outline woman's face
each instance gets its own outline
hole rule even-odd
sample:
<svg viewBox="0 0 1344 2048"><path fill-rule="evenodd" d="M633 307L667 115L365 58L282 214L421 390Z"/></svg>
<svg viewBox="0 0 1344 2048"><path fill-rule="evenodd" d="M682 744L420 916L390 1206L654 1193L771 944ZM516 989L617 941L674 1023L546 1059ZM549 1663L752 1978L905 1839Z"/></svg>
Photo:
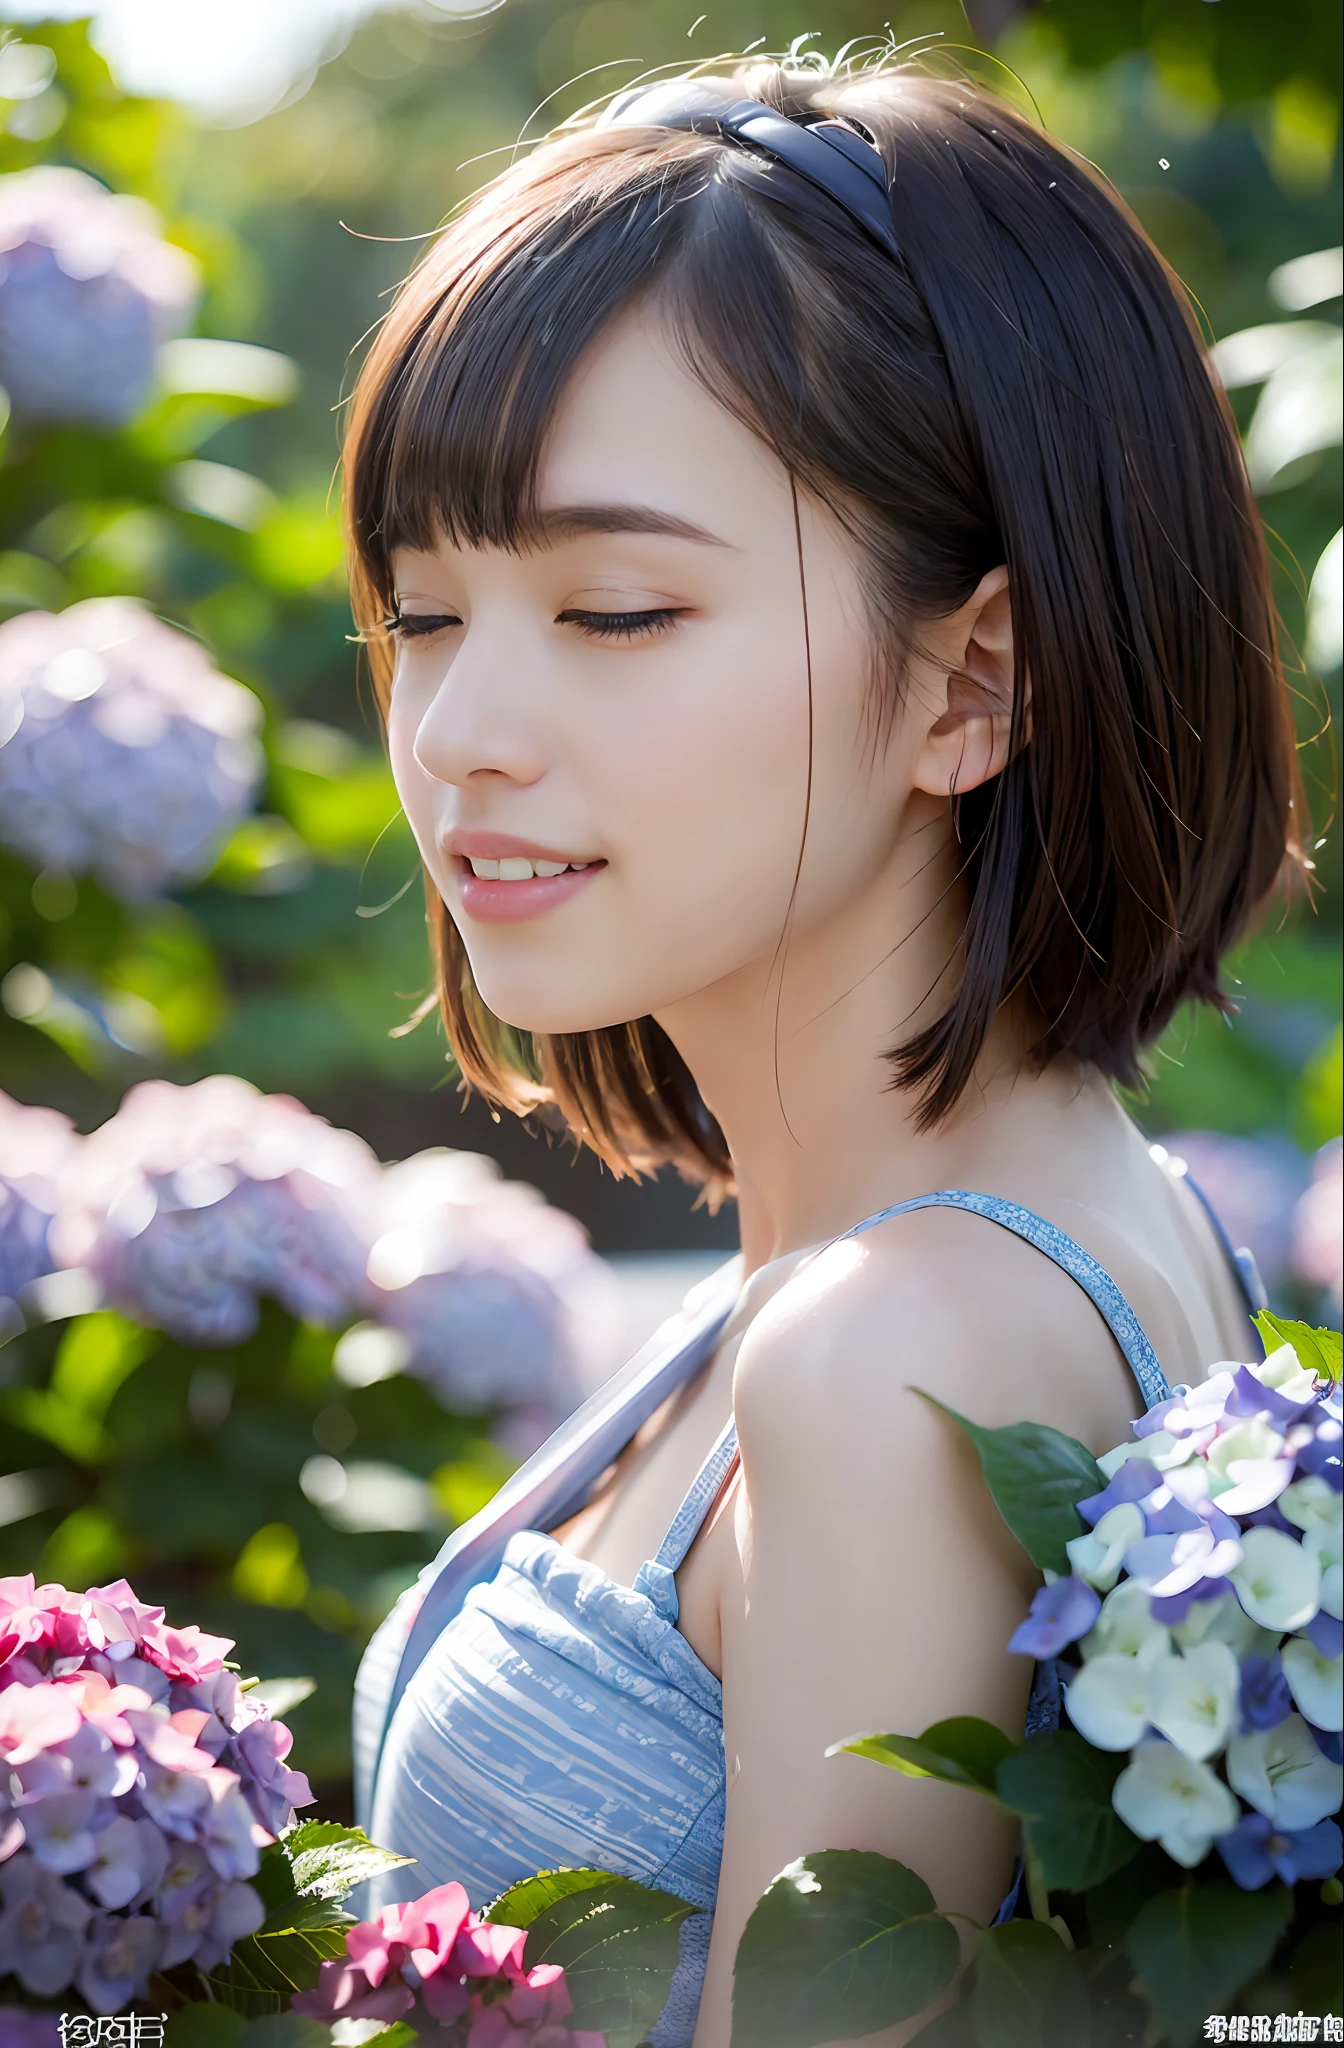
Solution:
<svg viewBox="0 0 1344 2048"><path fill-rule="evenodd" d="M393 563L401 624L390 716L392 769L421 853L462 936L480 995L498 1018L528 1031L577 1032L658 1014L774 956L785 922L809 814L790 941L847 913L890 875L912 782L904 718L881 750L871 746L872 643L853 548L831 516L800 491L797 508L782 464L678 363L673 347L648 316L627 314L584 357L559 407L538 477L545 542L519 552L451 546L398 552ZM813 728L809 743L808 640L813 675ZM807 594L806 622L799 573L800 538Z"/></svg>

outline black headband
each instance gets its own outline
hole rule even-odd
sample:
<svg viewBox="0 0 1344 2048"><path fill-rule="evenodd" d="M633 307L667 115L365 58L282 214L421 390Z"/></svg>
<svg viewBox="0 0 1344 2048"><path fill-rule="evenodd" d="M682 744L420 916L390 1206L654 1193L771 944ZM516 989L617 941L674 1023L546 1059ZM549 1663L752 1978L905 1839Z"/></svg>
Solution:
<svg viewBox="0 0 1344 2048"><path fill-rule="evenodd" d="M858 127L829 116L803 122L790 119L757 101L742 99L724 103L718 81L689 79L632 88L612 101L597 122L598 127L635 126L665 127L715 135L781 162L838 203L888 254L900 254L892 221L886 167L879 151Z"/></svg>

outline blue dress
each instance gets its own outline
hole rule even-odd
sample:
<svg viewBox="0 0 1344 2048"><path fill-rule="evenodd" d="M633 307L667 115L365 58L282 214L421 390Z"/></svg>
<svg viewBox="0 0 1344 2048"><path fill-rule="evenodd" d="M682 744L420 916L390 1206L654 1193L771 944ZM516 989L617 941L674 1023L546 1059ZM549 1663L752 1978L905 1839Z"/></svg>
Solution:
<svg viewBox="0 0 1344 2048"><path fill-rule="evenodd" d="M738 1295L735 1260L692 1293L685 1309L552 1436L475 1518L461 1527L377 1632L360 1667L355 1706L356 1795L361 1821L375 1840L417 1861L378 1882L375 1904L408 1898L453 1878L463 1883L476 1909L524 1875L559 1866L606 1868L668 1891L702 1909L681 1923L679 1963L663 2013L647 2037L651 2048L691 2048L704 1978L723 1843L726 1789L721 1686L679 1632L675 1575L733 1462L737 1437L731 1420L698 1473L658 1550L626 1588L543 1532L582 1507L595 1481L660 1403L707 1362ZM986 1217L1036 1246L1086 1290L1111 1328L1148 1407L1171 1391L1133 1311L1108 1274L1073 1240L1030 1211L998 1198L951 1189L878 1211L841 1235L854 1236L893 1216L928 1206L958 1207ZM1042 1666L1029 1711L1029 1728L1058 1717L1058 1689Z"/></svg>

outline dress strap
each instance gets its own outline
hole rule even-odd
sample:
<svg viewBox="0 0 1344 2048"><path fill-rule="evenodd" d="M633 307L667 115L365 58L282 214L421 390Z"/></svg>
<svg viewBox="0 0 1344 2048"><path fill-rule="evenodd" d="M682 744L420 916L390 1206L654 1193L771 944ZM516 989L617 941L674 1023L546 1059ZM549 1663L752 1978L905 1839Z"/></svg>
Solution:
<svg viewBox="0 0 1344 2048"><path fill-rule="evenodd" d="M964 1190L941 1190L916 1197L873 1214L841 1234L841 1238L856 1236L893 1216L930 1207L950 1207L969 1211L993 1221L1039 1249L1083 1288L1105 1319L1129 1365L1147 1409L1170 1397L1171 1391L1156 1354L1135 1313L1113 1279L1093 1257L1063 1231L1031 1211L1007 1199Z"/></svg>
<svg viewBox="0 0 1344 2048"><path fill-rule="evenodd" d="M1147 1408L1167 1399L1171 1391L1153 1348L1125 1297L1105 1269L1074 1240L1032 1211L1005 1199L962 1190L942 1190L913 1198L865 1217L822 1247L857 1235L894 1216L929 1207L956 1207L988 1218L1038 1248L1082 1287L1103 1315L1132 1371ZM677 1617L677 1598L673 1577L718 1495L738 1453L735 1422L730 1419L693 1481L655 1557L643 1565L635 1582L673 1622Z"/></svg>
<svg viewBox="0 0 1344 2048"><path fill-rule="evenodd" d="M1270 1301L1253 1252L1248 1246L1235 1248L1210 1198L1187 1169L1181 1177L1202 1206L1236 1280L1253 1327L1255 1314L1268 1309Z"/></svg>

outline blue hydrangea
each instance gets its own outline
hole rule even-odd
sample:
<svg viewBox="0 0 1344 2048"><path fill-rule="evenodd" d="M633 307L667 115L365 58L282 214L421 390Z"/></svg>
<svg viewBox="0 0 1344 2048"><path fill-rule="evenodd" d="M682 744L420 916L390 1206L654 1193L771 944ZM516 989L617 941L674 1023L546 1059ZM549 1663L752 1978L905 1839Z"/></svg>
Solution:
<svg viewBox="0 0 1344 2048"><path fill-rule="evenodd" d="M111 193L86 174L68 167L41 166L0 178L0 378L16 414L33 420L116 429L139 411L150 385L158 346L185 323L200 289L197 266L185 252L164 241L152 210L139 200Z"/></svg>
<svg viewBox="0 0 1344 2048"><path fill-rule="evenodd" d="M0 839L36 867L95 876L127 900L149 895L208 869L227 830L251 807L264 765L256 736L262 709L253 692L219 673L196 641L161 621L133 598L104 598L78 603L58 615L30 611L0 625Z"/></svg>
<svg viewBox="0 0 1344 2048"><path fill-rule="evenodd" d="M23 1289L52 1270L54 1264L49 1245L50 1227L59 1202L59 1176L78 1142L69 1119L50 1108L27 1108L0 1092L0 1302L17 1297Z"/></svg>
<svg viewBox="0 0 1344 2048"><path fill-rule="evenodd" d="M477 1155L432 1149L385 1170L381 1187L378 1234L368 1259L368 1304L378 1320L407 1340L408 1370L423 1380L445 1407L475 1409L496 1406L527 1408L541 1437L615 1366L614 1284L575 1220L548 1205L534 1189L502 1180L492 1162Z"/></svg>

